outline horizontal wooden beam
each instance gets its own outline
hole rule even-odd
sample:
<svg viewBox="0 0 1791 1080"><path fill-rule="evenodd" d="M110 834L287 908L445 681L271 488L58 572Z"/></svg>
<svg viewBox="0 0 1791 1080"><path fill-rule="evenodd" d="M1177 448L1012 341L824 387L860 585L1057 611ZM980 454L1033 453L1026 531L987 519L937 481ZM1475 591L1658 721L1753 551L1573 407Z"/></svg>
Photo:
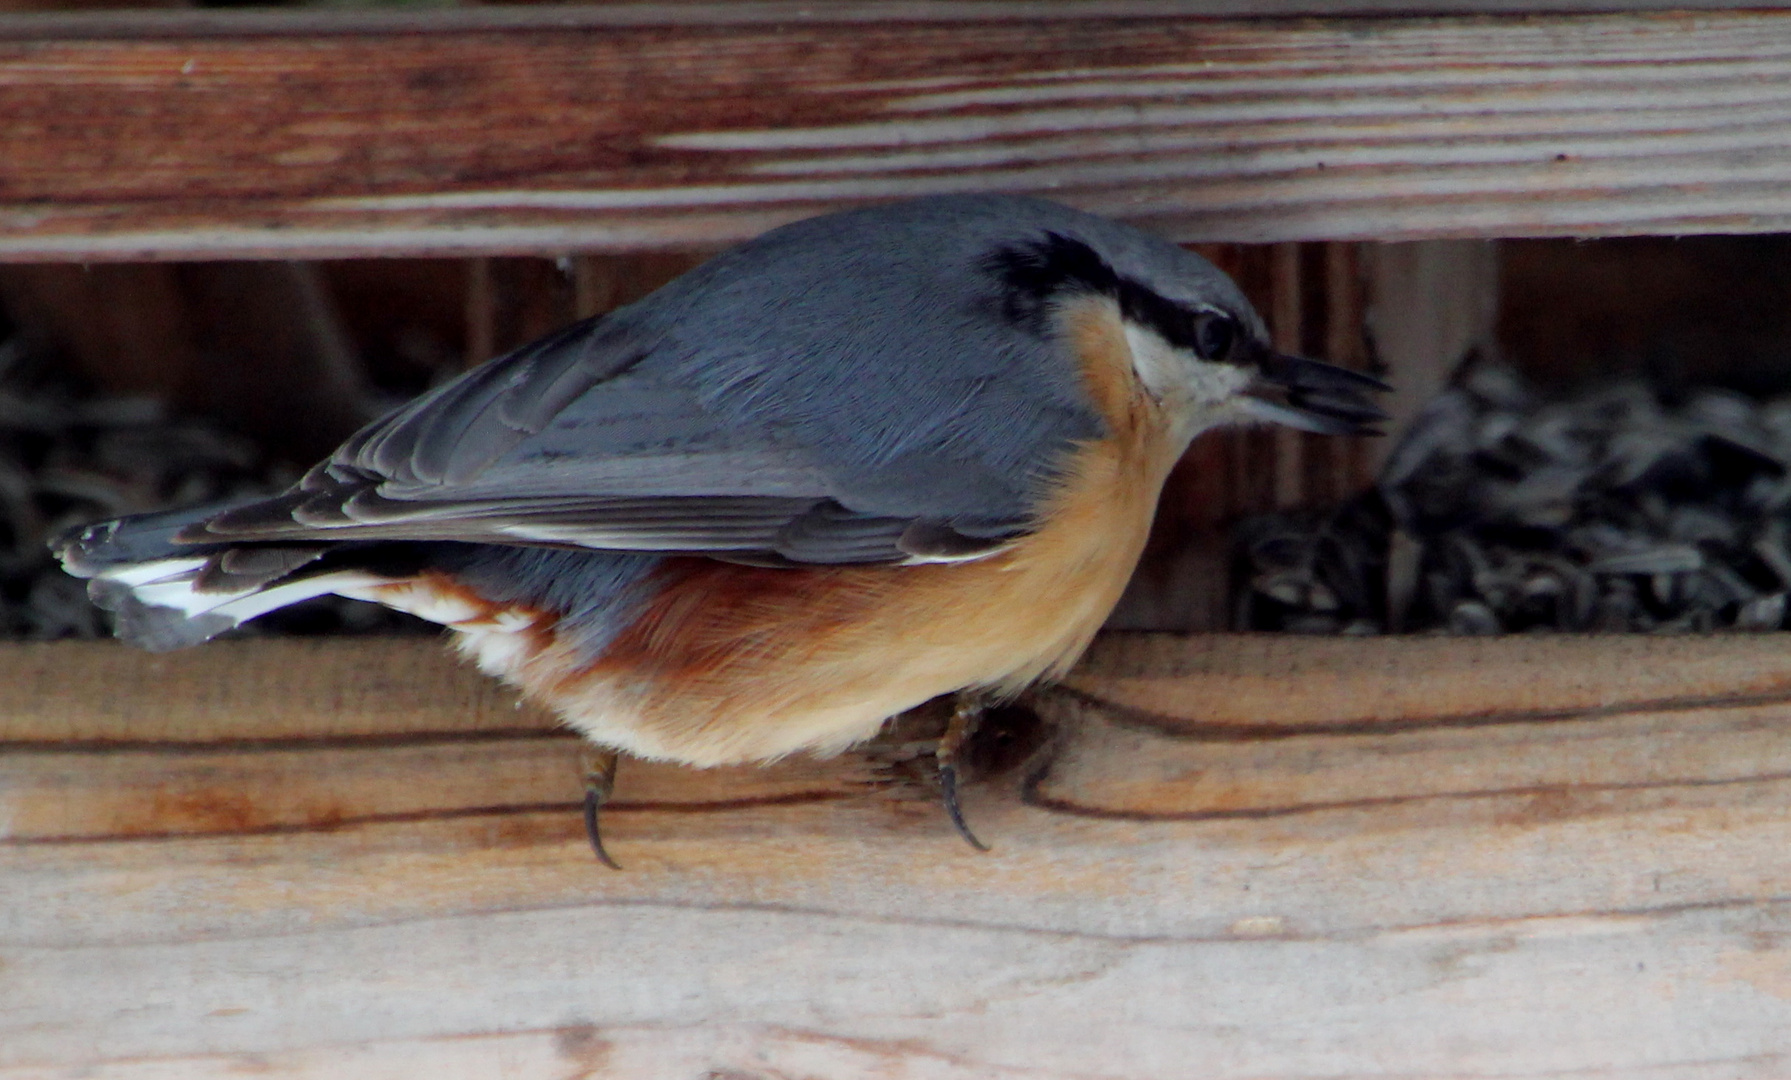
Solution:
<svg viewBox="0 0 1791 1080"><path fill-rule="evenodd" d="M25 15L0 11L0 39L120 39L226 33L241 36L478 31L518 29L704 25L831 25L899 21L944 23L1030 20L1191 19L1354 19L1505 15L1536 16L1791 9L1791 0L1762 0L1744 5L1728 0L832 0L826 3L777 0L598 0L594 2L516 6L494 5L434 8L378 7L356 10L351 16L325 8L63 8L34 10Z"/></svg>
<svg viewBox="0 0 1791 1080"><path fill-rule="evenodd" d="M1189 5L844 3L808 7L714 4L548 9L431 23L345 14L284 20L241 14L134 16L108 32L105 21L0 19L0 260L76 260L542 252L716 246L826 208L906 195L982 189L1037 192L1152 225L1182 240L1238 241L1776 231L1791 223L1791 11L1270 19L1196 17Z"/></svg>
<svg viewBox="0 0 1791 1080"><path fill-rule="evenodd" d="M1000 719L981 746L967 812L994 851L975 854L952 836L935 804L925 750L938 718L913 715L871 746L837 759L703 772L625 761L607 831L623 873L595 866L578 825L578 744L420 641L242 642L157 658L97 644L0 648L0 1015L0 1078L385 1074L564 1076L1230 1077L1780 1075L1791 1000L1791 664L1778 637L1337 640L1119 635L1106 639L1067 685Z"/></svg>

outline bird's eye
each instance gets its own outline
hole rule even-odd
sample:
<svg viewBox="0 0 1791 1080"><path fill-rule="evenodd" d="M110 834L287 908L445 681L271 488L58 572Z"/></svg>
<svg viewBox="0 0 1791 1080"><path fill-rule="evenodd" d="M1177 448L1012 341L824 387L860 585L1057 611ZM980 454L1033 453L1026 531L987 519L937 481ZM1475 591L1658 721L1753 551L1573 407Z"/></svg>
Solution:
<svg viewBox="0 0 1791 1080"><path fill-rule="evenodd" d="M1224 361L1228 359L1235 345L1238 334L1238 323L1231 317L1217 312L1203 312L1195 316L1193 340L1195 351L1204 359L1212 361Z"/></svg>

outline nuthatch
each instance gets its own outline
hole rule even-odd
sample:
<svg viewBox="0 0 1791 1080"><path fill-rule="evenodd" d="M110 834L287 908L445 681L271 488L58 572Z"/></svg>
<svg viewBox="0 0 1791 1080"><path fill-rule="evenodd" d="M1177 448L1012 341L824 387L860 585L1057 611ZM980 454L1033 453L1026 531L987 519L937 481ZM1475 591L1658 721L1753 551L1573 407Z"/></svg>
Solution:
<svg viewBox="0 0 1791 1080"><path fill-rule="evenodd" d="M235 505L143 515L91 525L57 541L60 559L116 617L119 635L155 650L194 644L271 610L327 592L377 602L451 627L461 652L553 710L609 754L587 783L586 820L600 857L595 818L613 776L615 752L704 766L837 752L874 735L889 717L941 694L964 694L939 758L947 811L968 840L956 802L954 757L984 701L1066 672L1113 609L1139 558L1164 481L1193 437L1216 424L1259 419L1326 433L1357 433L1384 416L1364 396L1378 380L1270 349L1262 322L1232 281L1200 257L1130 227L1035 198L980 195L920 199L801 220L727 252L640 301L490 361L363 429L286 493Z"/></svg>

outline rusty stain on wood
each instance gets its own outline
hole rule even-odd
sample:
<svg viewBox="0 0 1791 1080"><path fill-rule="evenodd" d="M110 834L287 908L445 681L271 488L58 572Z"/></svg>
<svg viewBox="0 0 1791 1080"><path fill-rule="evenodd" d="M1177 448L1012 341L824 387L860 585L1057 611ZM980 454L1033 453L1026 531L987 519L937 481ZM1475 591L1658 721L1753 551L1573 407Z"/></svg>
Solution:
<svg viewBox="0 0 1791 1080"><path fill-rule="evenodd" d="M272 34L216 13L134 38L75 33L67 22L0 21L0 258L20 260L542 252L717 246L829 207L901 195L981 189L1043 192L1194 240L1264 240L1773 230L1791 225L1786 77L1791 71L1791 12L1264 20L1150 16L1145 8L992 10L980 17L840 2L782 24L670 6L583 20L546 12L486 24L394 25L345 15Z"/></svg>

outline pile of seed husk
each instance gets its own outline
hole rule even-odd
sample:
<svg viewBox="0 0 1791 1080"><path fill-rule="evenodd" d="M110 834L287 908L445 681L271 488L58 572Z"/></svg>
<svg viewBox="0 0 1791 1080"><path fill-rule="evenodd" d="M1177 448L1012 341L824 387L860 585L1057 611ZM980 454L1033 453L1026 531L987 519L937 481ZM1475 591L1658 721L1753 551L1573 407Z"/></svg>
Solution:
<svg viewBox="0 0 1791 1080"><path fill-rule="evenodd" d="M1312 633L1431 632L1476 635L1531 631L1653 632L1762 631L1784 628L1791 580L1791 397L1761 402L1719 389L1693 390L1670 402L1644 381L1623 382L1555 401L1542 398L1506 367L1477 361L1425 408L1395 446L1375 488L1333 512L1269 515L1244 522L1237 535L1237 628Z"/></svg>
<svg viewBox="0 0 1791 1080"><path fill-rule="evenodd" d="M171 416L163 404L151 398L96 397L14 339L0 341L0 639L41 639L109 637L111 616L89 603L84 583L65 574L47 550L46 540L67 526L132 513L279 491L295 478L294 470L268 463L252 442L200 421ZM374 605L326 598L266 617L235 633L327 633L388 631L408 624L403 618Z"/></svg>

